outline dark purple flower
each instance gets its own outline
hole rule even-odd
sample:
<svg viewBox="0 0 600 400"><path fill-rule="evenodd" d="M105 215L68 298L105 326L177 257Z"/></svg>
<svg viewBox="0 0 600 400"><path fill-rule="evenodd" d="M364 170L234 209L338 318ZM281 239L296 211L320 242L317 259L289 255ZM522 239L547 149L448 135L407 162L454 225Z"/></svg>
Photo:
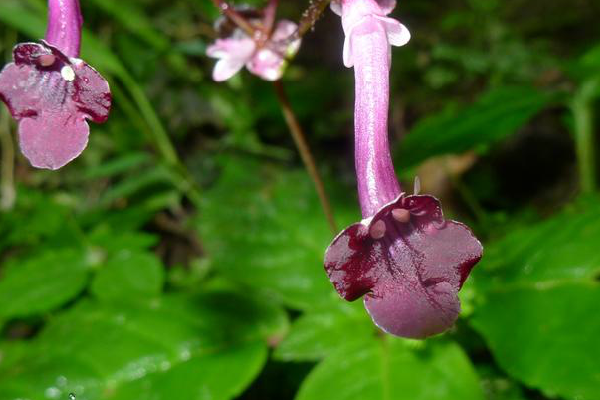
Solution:
<svg viewBox="0 0 600 400"><path fill-rule="evenodd" d="M387 0L343 0L333 3L341 13L346 37L344 64L354 66L356 87L355 118L355 145L358 188L363 220L347 228L334 239L325 254L325 269L336 290L344 299L351 301L363 296L365 305L375 324L388 333L409 338L422 338L442 332L453 325L461 308L457 294L472 268L481 258L482 246L466 225L444 219L440 203L435 197L424 195L406 195L402 193L393 168L387 137L387 122L389 92L390 44L406 43L409 36L402 25L392 23L385 15L391 11L395 2ZM392 28L395 39L389 37Z"/></svg>
<svg viewBox="0 0 600 400"><path fill-rule="evenodd" d="M99 124L107 120L111 105L111 95L108 83L98 72L79 58L82 19L78 0L49 0L49 21L45 39L39 43L23 43L16 46L13 51L14 62L6 65L0 74L0 99L6 103L12 115L19 123L19 139L21 150L35 168L58 169L80 155L87 145L89 130L87 118Z"/></svg>

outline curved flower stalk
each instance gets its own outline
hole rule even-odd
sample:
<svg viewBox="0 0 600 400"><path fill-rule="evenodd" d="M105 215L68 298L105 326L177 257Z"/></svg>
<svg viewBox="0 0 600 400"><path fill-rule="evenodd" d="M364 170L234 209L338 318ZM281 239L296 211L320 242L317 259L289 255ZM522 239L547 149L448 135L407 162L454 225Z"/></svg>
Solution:
<svg viewBox="0 0 600 400"><path fill-rule="evenodd" d="M297 29L297 25L293 22L286 20L280 20L267 41L260 38L252 38L240 29L236 29L227 37L217 39L207 50L207 56L219 59L218 60L213 71L213 80L218 81L224 81L231 78L245 66L252 73L267 81L275 81L280 79L287 64L286 59L292 58L298 51L301 43L300 39L289 41Z"/></svg>
<svg viewBox="0 0 600 400"><path fill-rule="evenodd" d="M409 338L422 338L443 332L453 325L461 309L457 294L472 268L481 258L482 246L466 225L444 219L440 203L436 198L426 195L407 195L402 192L394 171L389 149L387 127L391 52L390 45L403 45L411 38L406 28L397 21L385 16L394 8L395 1L357 0L342 0L333 3L334 11L340 13L346 37L344 48L344 64L355 69L355 159L359 197L363 220L350 226L336 237L326 251L325 269L337 292L346 300L353 301L364 295L364 303L375 324L388 333Z"/></svg>
<svg viewBox="0 0 600 400"><path fill-rule="evenodd" d="M21 150L34 167L51 169L55 170L65 165L81 154L87 145L89 133L88 119L98 123L106 122L109 114L112 99L108 83L96 70L79 58L81 36L82 18L78 0L48 0L48 24L45 39L37 43L20 43L13 50L14 63L7 64L0 74L0 99L6 103L12 115L19 123L19 139Z"/></svg>

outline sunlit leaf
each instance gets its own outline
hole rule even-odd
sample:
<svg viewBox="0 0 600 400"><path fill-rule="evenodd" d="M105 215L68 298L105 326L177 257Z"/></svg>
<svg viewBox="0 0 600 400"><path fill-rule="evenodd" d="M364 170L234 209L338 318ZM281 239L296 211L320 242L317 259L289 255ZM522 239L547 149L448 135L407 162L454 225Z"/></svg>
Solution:
<svg viewBox="0 0 600 400"><path fill-rule="evenodd" d="M515 231L496 244L489 246L481 266L475 269L476 303L471 323L483 336L501 367L515 378L554 397L559 396L574 400L590 400L600 397L600 365L597 361L600 354L592 344L600 337L600 324L595 316L600 297L600 289L595 279L600 271L600 259L597 248L600 241L600 208L596 199L582 202L538 225Z"/></svg>
<svg viewBox="0 0 600 400"><path fill-rule="evenodd" d="M600 321L597 317L600 300L600 286L595 283L566 283L558 284L513 286L504 290L498 289L486 294L482 304L476 309L472 322L475 327L485 338L499 364L510 374L531 387L538 388L551 397L558 396L574 400L592 400L600 397L600 348L594 344L600 336Z"/></svg>
<svg viewBox="0 0 600 400"><path fill-rule="evenodd" d="M89 264L85 252L71 249L44 252L39 255L24 260L14 259L3 269L0 278L0 315L4 317L21 317L34 315L55 309L73 298L83 290L88 280Z"/></svg>
<svg viewBox="0 0 600 400"><path fill-rule="evenodd" d="M32 398L65 398L72 391L80 400L146 398L160 399L191 398L231 399L252 381L265 361L268 336L280 334L286 325L285 314L275 306L228 291L210 291L200 295L176 295L139 302L134 301L103 303L83 301L70 311L54 320L26 349L18 348L19 357L10 356L11 348L7 348L11 362L7 365L0 364L0 399ZM180 380L194 376L183 384Z"/></svg>
<svg viewBox="0 0 600 400"><path fill-rule="evenodd" d="M467 357L458 346L450 343L430 343L421 349L412 349L402 340L389 337L374 338L370 341L352 345L336 352L329 356L311 372L301 387L296 400L352 400L356 399L367 400L483 400L483 394L476 375Z"/></svg>
<svg viewBox="0 0 600 400"><path fill-rule="evenodd" d="M164 280L164 267L160 261L151 253L138 251L123 250L108 259L97 273L91 285L90 291L98 298L103 299L126 299L130 298L134 299L142 297L151 297L160 294Z"/></svg>
<svg viewBox="0 0 600 400"><path fill-rule="evenodd" d="M496 243L486 246L485 255L473 274L475 281L480 289L490 286L506 286L507 284L523 282L532 283L549 282L565 280L592 280L600 271L600 253L597 248L600 241L600 203L591 200L585 204L571 207L565 211L539 224L514 231Z"/></svg>
<svg viewBox="0 0 600 400"><path fill-rule="evenodd" d="M295 320L288 335L278 346L274 355L278 359L286 361L316 361L320 360L329 354L353 343L362 342L377 334L378 330L373 324L360 301L352 303L346 303L341 300L327 308L311 311Z"/></svg>

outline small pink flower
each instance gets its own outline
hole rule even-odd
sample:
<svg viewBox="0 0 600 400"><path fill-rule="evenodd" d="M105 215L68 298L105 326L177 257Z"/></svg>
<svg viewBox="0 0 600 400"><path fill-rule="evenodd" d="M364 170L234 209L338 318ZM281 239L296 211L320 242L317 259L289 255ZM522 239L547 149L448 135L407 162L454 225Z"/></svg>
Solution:
<svg viewBox="0 0 600 400"><path fill-rule="evenodd" d="M290 21L282 20L277 25L270 39L260 44L240 30L235 30L231 37L218 39L207 50L207 56L219 59L218 60L213 71L213 80L218 81L224 81L229 79L245 66L252 73L267 81L275 81L281 78L286 66L286 59L295 55L300 47L300 39L288 43L289 39L297 30L297 25Z"/></svg>

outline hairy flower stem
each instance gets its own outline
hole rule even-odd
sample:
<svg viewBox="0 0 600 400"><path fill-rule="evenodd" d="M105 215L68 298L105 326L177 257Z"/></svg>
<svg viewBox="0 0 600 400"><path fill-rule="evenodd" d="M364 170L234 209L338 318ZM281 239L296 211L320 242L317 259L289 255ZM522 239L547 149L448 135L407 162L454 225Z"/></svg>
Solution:
<svg viewBox="0 0 600 400"><path fill-rule="evenodd" d="M249 37L254 38L257 31L256 28L241 15L227 2L223 0L212 0L214 4L219 10L223 14L227 17L246 33Z"/></svg>
<svg viewBox="0 0 600 400"><path fill-rule="evenodd" d="M283 85L281 81L274 81L275 89L285 120L305 166L312 179L330 228L333 234L337 234L338 231L333 214L330 202L327 196L323 182L316 165L315 161L298 120L291 106Z"/></svg>
<svg viewBox="0 0 600 400"><path fill-rule="evenodd" d="M596 171L595 148L594 134L593 111L593 103L594 95L600 82L597 79L583 84L576 94L570 107L574 118L574 130L581 191L586 194L594 192L596 188Z"/></svg>
<svg viewBox="0 0 600 400"><path fill-rule="evenodd" d="M80 9L79 0L48 0L48 22L45 40L50 44L60 49L63 53L69 57L79 57L81 41L81 32L83 21Z"/></svg>

